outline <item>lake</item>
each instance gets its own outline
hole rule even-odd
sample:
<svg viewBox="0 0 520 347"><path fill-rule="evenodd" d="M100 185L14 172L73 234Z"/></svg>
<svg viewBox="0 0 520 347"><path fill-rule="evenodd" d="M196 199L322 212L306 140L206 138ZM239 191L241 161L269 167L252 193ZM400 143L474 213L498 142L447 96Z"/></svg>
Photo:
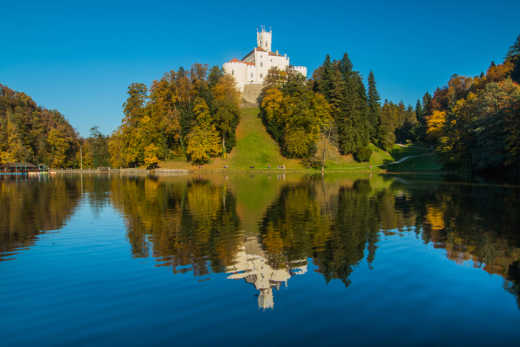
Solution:
<svg viewBox="0 0 520 347"><path fill-rule="evenodd" d="M107 346L122 345L238 345L425 345L512 345L520 341L520 187L488 184L475 184L422 177L359 176L278 174L243 174L230 175L138 177L111 175L0 178L0 344L4 346L43 345Z"/></svg>

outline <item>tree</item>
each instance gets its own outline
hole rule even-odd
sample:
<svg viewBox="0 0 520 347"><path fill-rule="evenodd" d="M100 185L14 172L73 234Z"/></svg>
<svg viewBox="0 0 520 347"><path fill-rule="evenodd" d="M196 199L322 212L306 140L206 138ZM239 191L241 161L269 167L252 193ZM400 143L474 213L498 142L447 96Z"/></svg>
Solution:
<svg viewBox="0 0 520 347"><path fill-rule="evenodd" d="M380 115L380 124L378 137L379 139L379 146L387 151L391 150L395 142L395 118L393 113L395 109L392 104L385 100Z"/></svg>
<svg viewBox="0 0 520 347"><path fill-rule="evenodd" d="M267 130L280 145L284 156L299 158L310 158L316 151L316 143L322 135L330 137L330 131L332 124L331 109L325 97L321 94L313 91L311 86L300 73L288 72L286 80L273 78L263 89L260 98L261 116ZM276 71L272 70L273 77Z"/></svg>
<svg viewBox="0 0 520 347"><path fill-rule="evenodd" d="M143 83L132 83L128 88L128 98L123 105L125 117L123 118L122 131L123 150L125 166L129 166L133 167L142 163L145 144L144 141L146 141L145 134L142 130L143 121L145 121L146 111L146 103L148 99L147 88Z"/></svg>
<svg viewBox="0 0 520 347"><path fill-rule="evenodd" d="M122 152L123 149L122 130L123 129L119 128L111 135L108 141L108 148L110 155L110 163L113 168L121 168L126 166L125 156Z"/></svg>
<svg viewBox="0 0 520 347"><path fill-rule="evenodd" d="M220 79L220 78L224 76L224 72L222 68L218 66L213 66L210 71L208 77L208 84L210 88L212 88L217 84Z"/></svg>
<svg viewBox="0 0 520 347"><path fill-rule="evenodd" d="M104 167L109 165L110 154L108 150L108 141L106 137L100 132L98 127L96 125L90 129L90 136L87 140L87 149L89 152L88 156L94 168L100 167Z"/></svg>
<svg viewBox="0 0 520 347"><path fill-rule="evenodd" d="M209 126L202 126L196 125L187 136L187 148L186 150L189 160L197 164L203 164L208 162L212 156L214 157L222 153L221 142L217 131L213 125Z"/></svg>
<svg viewBox="0 0 520 347"><path fill-rule="evenodd" d="M233 77L229 75L223 75L212 88L211 91L213 97L214 117L214 123L220 135L222 142L223 153L230 152L236 143L235 129L238 125L240 116L240 94L236 87Z"/></svg>
<svg viewBox="0 0 520 347"><path fill-rule="evenodd" d="M151 143L144 148L144 163L147 168L156 168L159 162L158 156L159 148L158 146L152 143Z"/></svg>
<svg viewBox="0 0 520 347"><path fill-rule="evenodd" d="M29 162L36 164L57 165L71 167L77 166L76 158L79 147L79 135L59 112L48 110L39 106L26 94L12 90L6 86L0 85L0 162ZM60 146L55 146L59 141L67 148L63 151ZM52 152L59 147L59 153ZM56 161L55 155L61 158ZM52 146L49 139L53 141Z"/></svg>
<svg viewBox="0 0 520 347"><path fill-rule="evenodd" d="M520 35L519 35L516 40L515 42L510 48L507 54L506 61L510 62L513 64L513 68L511 74L511 79L517 83L520 83Z"/></svg>
<svg viewBox="0 0 520 347"><path fill-rule="evenodd" d="M380 99L379 95L377 91L375 79L374 75L371 70L368 77L368 101L369 115L370 131L371 141L377 144L378 140L377 136L379 127L380 113Z"/></svg>
<svg viewBox="0 0 520 347"><path fill-rule="evenodd" d="M54 128L49 131L48 141L53 157L52 162L51 160L50 166L54 168L62 168L66 165L67 159L67 152L69 148L69 144L67 140L59 129Z"/></svg>

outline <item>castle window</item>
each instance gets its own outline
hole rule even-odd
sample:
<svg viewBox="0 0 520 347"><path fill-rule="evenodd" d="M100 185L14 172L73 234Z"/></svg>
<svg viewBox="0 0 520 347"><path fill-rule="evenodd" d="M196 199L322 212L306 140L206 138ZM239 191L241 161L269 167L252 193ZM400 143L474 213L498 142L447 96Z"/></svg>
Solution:
<svg viewBox="0 0 520 347"><path fill-rule="evenodd" d="M261 62L260 65L260 67L263 67L263 62Z"/></svg>
<svg viewBox="0 0 520 347"><path fill-rule="evenodd" d="M251 73L251 78L253 78L253 73Z"/></svg>
<svg viewBox="0 0 520 347"><path fill-rule="evenodd" d="M232 74L234 77L234 70L232 70Z"/></svg>
<svg viewBox="0 0 520 347"><path fill-rule="evenodd" d="M263 78L263 76L264 75L260 74L260 78Z"/></svg>

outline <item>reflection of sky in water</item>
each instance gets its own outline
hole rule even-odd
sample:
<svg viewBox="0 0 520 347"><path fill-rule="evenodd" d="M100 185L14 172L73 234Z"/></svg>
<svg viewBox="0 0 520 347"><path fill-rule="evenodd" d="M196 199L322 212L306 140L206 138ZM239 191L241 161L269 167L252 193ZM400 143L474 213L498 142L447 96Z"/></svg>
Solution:
<svg viewBox="0 0 520 347"><path fill-rule="evenodd" d="M271 264L259 236L243 235L231 263L215 273L208 264L209 273L195 276L192 265L179 265L173 275L170 260L150 249L149 257L135 257L129 238L127 217L110 204L91 200L85 195L62 228L37 235L31 245L11 251L10 260L0 262L0 305L1 319L0 340L8 346L34 343L107 345L122 344L173 344L178 345L211 344L241 345L292 344L348 343L465 344L499 344L519 340L520 313L515 297L503 288L508 285L503 276L484 271L485 263L479 268L473 260L455 256L461 251L442 246L447 242L426 242L413 230L379 233L374 260L368 263L366 248L361 259L353 264L348 286L338 279L327 281L321 272L324 264L317 264L313 258L287 259L276 267ZM434 209L425 215L432 232L442 232L438 211ZM467 249L458 239L453 242L467 253ZM495 248L499 260L505 255ZM153 242L153 236L147 236L147 242Z"/></svg>

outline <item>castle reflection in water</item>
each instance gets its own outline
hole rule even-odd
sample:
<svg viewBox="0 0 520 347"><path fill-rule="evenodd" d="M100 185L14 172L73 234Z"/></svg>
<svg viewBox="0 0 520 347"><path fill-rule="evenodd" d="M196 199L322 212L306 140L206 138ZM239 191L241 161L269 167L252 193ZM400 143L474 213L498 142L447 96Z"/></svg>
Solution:
<svg viewBox="0 0 520 347"><path fill-rule="evenodd" d="M226 268L226 272L231 274L226 278L236 280L244 280L255 287L258 292L258 307L264 309L270 309L274 308L273 288L279 290L281 285L288 286L288 280L294 275L304 275L307 271L307 259L293 262L290 267L284 268L273 268L269 263L261 246L256 237L249 237L237 253L234 264Z"/></svg>

